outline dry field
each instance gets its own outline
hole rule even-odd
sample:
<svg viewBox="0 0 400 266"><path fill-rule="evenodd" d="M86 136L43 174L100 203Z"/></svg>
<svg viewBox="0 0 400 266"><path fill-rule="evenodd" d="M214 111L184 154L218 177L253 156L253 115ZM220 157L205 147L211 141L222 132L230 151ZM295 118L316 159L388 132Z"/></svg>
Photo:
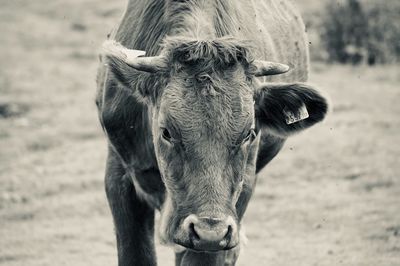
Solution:
<svg viewBox="0 0 400 266"><path fill-rule="evenodd" d="M9 266L24 265L116 265L116 250L111 217L105 197L103 182L106 141L98 124L94 101L97 50L107 33L116 23L124 7L124 1L88 0L45 0L39 1L17 0L1 0L0 23L0 264ZM330 96L334 105L333 111L325 123L292 138L273 162L261 173L256 191L245 217L245 224L249 241L240 258L239 265L347 265L351 266L400 265L400 74L399 65L372 68L314 64L312 82L323 88ZM172 251L159 246L159 265L173 265Z"/></svg>

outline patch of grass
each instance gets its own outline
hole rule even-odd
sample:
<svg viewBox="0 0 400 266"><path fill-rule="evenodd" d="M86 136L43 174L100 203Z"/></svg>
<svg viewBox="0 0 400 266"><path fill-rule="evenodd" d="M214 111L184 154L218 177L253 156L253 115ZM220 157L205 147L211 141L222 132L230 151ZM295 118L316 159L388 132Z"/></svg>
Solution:
<svg viewBox="0 0 400 266"><path fill-rule="evenodd" d="M27 150L31 152L47 151L52 148L53 148L58 145L57 141L54 140L50 138L38 138L40 139L35 139L35 140L27 144Z"/></svg>
<svg viewBox="0 0 400 266"><path fill-rule="evenodd" d="M17 103L4 102L0 102L0 118L8 118L20 116L28 112L29 110L29 106L25 104Z"/></svg>

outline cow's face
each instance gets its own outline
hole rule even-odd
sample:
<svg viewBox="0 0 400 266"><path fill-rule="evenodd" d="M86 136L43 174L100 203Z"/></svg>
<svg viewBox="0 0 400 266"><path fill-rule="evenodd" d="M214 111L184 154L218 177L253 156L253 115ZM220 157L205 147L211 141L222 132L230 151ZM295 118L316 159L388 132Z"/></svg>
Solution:
<svg viewBox="0 0 400 266"><path fill-rule="evenodd" d="M165 238L183 246L203 250L217 250L231 248L238 244L238 225L235 205L241 192L244 179L255 174L255 163L258 140L255 130L254 101L254 91L244 64L233 57L222 60L217 54L202 55L188 49L183 53L175 53L171 66L171 72L169 81L163 92L155 109L153 120L153 138L160 171L167 188L169 197L162 213L162 231ZM202 49L201 45L192 48Z"/></svg>
<svg viewBox="0 0 400 266"><path fill-rule="evenodd" d="M122 69L125 61L127 67L148 71L162 71L164 79L163 86L157 92L145 93L149 95L156 95L150 102L153 115L152 124L153 140L159 168L167 190L167 198L162 208L161 226L160 233L164 241L197 250L214 251L232 248L238 244L239 227L236 206L240 194L244 185L248 185L254 176L259 142L262 128L284 138L290 133L309 126L322 119L326 111L326 101L313 90L303 85L264 85L258 88L253 84L255 75L265 72L274 73L285 70L282 65L252 64L246 49L230 40L225 39L219 41L189 42L180 40L166 44L164 51L165 56L158 59L150 65L141 58L139 63L130 61L119 53L130 54L132 50L127 51L121 50L109 52L110 65L116 77L127 86L134 84L135 80L126 80L129 69ZM311 112L304 116L304 108Z"/></svg>

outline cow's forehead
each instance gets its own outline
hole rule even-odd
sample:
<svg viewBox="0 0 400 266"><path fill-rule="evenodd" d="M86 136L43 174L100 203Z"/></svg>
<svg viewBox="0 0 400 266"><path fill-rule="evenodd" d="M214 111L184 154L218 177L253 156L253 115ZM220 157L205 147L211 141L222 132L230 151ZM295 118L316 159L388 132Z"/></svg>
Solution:
<svg viewBox="0 0 400 266"><path fill-rule="evenodd" d="M183 138L193 139L214 137L231 141L252 124L254 119L253 90L246 80L251 74L249 68L252 59L246 42L231 38L220 38L213 40L192 40L184 38L167 38L164 43L164 50L169 56L171 65L179 68L172 70L169 85L164 89L161 99L161 122L166 124L172 130L179 131Z"/></svg>
<svg viewBox="0 0 400 266"><path fill-rule="evenodd" d="M227 82L217 88L210 85L206 88L200 87L186 87L179 84L172 84L165 89L161 101L161 105L162 121L171 129L176 131L184 138L189 140L212 137L225 140L231 142L247 128L251 127L254 118L253 91L249 86L242 83L232 82L234 83ZM204 90L214 90L214 93L205 93Z"/></svg>
<svg viewBox="0 0 400 266"><path fill-rule="evenodd" d="M226 67L233 63L238 62L247 67L253 60L250 50L252 50L249 42L229 37L218 38L216 39L194 40L189 38L173 37L169 37L164 40L164 53L168 54L171 63L179 62L180 63L191 63L196 62L199 68L215 67L219 69ZM198 71L206 71L206 69L201 69ZM202 60L204 64L200 64Z"/></svg>

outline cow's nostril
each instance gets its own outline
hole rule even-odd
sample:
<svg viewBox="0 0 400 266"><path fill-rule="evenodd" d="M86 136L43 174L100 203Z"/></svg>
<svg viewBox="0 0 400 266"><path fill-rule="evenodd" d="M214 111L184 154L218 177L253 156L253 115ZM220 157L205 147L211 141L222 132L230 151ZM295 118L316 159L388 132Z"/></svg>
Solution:
<svg viewBox="0 0 400 266"><path fill-rule="evenodd" d="M196 240L200 240L200 238L195 229L195 227L194 223L190 223L189 228L189 233L191 237L192 238Z"/></svg>
<svg viewBox="0 0 400 266"><path fill-rule="evenodd" d="M232 235L232 226L230 225L229 224L227 232L224 238L226 239L230 239Z"/></svg>

